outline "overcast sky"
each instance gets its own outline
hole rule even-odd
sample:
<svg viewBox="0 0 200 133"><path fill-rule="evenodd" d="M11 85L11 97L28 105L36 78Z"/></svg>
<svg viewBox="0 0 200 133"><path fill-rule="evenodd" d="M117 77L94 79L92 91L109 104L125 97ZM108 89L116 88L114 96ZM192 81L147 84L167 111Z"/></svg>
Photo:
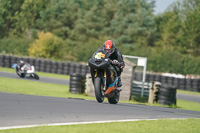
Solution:
<svg viewBox="0 0 200 133"><path fill-rule="evenodd" d="M179 0L156 0L155 14L162 13L166 10L168 6L172 4L174 2Z"/></svg>

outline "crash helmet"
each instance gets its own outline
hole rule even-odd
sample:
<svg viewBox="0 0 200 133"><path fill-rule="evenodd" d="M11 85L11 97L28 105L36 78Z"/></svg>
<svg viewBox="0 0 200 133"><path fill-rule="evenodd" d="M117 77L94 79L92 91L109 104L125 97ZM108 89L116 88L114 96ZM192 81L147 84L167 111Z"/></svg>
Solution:
<svg viewBox="0 0 200 133"><path fill-rule="evenodd" d="M22 60L18 61L22 64L24 64L24 61Z"/></svg>
<svg viewBox="0 0 200 133"><path fill-rule="evenodd" d="M109 40L105 41L105 42L103 46L104 51L105 51L111 54L115 51L115 44L112 40Z"/></svg>

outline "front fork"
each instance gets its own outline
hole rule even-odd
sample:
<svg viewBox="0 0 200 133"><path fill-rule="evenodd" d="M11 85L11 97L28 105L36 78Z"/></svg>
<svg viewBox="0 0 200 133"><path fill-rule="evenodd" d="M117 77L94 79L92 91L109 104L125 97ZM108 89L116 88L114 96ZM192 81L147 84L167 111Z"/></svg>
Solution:
<svg viewBox="0 0 200 133"><path fill-rule="evenodd" d="M104 70L104 72L103 77L101 77L103 81L104 85L103 91L106 91L106 78L107 80L106 74L106 70ZM98 74L98 73L97 69L93 70L95 71L95 76L94 77L96 78Z"/></svg>

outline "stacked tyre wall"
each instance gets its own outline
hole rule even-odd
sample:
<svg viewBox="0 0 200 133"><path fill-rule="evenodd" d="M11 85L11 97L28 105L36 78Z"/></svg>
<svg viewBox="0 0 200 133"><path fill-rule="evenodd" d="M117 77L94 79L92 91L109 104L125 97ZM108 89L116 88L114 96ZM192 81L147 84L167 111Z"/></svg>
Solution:
<svg viewBox="0 0 200 133"><path fill-rule="evenodd" d="M30 64L35 66L35 70L41 72L53 73L57 74L70 75L74 73L76 73L80 75L85 76L88 72L89 74L89 68L85 65L79 63L73 62L60 62L54 61L47 59L36 58L24 57L13 56L5 55L0 55L0 67L12 68L12 64L16 63L20 60L22 60L28 62Z"/></svg>
<svg viewBox="0 0 200 133"><path fill-rule="evenodd" d="M160 84L165 84L169 85L174 86L178 89L183 90L198 92L200 92L200 79L181 78L172 77L160 75L158 74L154 74L146 73L145 82L149 82L156 81L162 83ZM133 80L136 81L142 81L142 76L143 76L141 72L135 72L133 76Z"/></svg>
<svg viewBox="0 0 200 133"><path fill-rule="evenodd" d="M70 86L68 87L70 87L69 91L73 94L81 94L85 92L85 83L86 77L84 76L79 75L79 74L74 73L70 75Z"/></svg>
<svg viewBox="0 0 200 133"><path fill-rule="evenodd" d="M176 105L177 104L176 100L177 100L176 96L177 90L177 88L173 86L166 84L162 84L159 92L158 99L159 104L168 105L172 105L172 104Z"/></svg>

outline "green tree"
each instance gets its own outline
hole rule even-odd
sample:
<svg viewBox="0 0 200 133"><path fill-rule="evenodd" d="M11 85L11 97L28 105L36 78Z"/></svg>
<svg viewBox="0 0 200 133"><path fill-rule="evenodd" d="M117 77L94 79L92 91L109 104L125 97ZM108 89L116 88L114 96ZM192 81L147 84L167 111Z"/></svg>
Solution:
<svg viewBox="0 0 200 133"><path fill-rule="evenodd" d="M191 12L187 14L185 22L185 31L187 35L187 41L189 45L188 48L192 50L187 52L189 52L193 55L198 56L200 56L200 6L199 9L196 9Z"/></svg>
<svg viewBox="0 0 200 133"><path fill-rule="evenodd" d="M169 11L162 14L163 15L156 16L155 20L157 25L156 40L155 45L161 47L165 48L168 47L172 47L176 50L183 52L183 53L187 51L187 45L184 40L184 36L185 36L183 29L183 24L180 19L177 12L173 11Z"/></svg>
<svg viewBox="0 0 200 133"><path fill-rule="evenodd" d="M56 36L51 33L47 32L48 33L40 32L38 35L38 39L35 40L35 42L33 42L30 46L28 51L30 56L46 58L57 59L63 59L64 55L64 45L63 45L64 43L62 39Z"/></svg>
<svg viewBox="0 0 200 133"><path fill-rule="evenodd" d="M180 42L184 45L179 45L185 48L185 53L187 53L194 56L199 56L200 54L200 44L199 46L200 40L199 38L200 34L200 16L199 18L200 12L200 0L184 0L174 4L170 10L172 12L176 12L179 18L180 26L181 24L184 33L184 37L181 39L185 41Z"/></svg>
<svg viewBox="0 0 200 133"><path fill-rule="evenodd" d="M13 30L16 28L16 24L17 20L16 12L18 12L20 10L21 6L24 1L25 0L17 0L19 1L11 0L0 0L0 32L1 30L0 34L0 38L2 38L9 35L10 34L12 35L13 34L12 31Z"/></svg>
<svg viewBox="0 0 200 133"><path fill-rule="evenodd" d="M31 34L32 31L31 31L35 26L36 20L40 18L40 12L45 9L48 8L48 2L49 4L50 0L41 0L43 1L37 0L24 0L23 4L21 4L21 6L20 10L19 10L15 13L16 15L16 23L15 32L17 33L21 32L27 34Z"/></svg>

